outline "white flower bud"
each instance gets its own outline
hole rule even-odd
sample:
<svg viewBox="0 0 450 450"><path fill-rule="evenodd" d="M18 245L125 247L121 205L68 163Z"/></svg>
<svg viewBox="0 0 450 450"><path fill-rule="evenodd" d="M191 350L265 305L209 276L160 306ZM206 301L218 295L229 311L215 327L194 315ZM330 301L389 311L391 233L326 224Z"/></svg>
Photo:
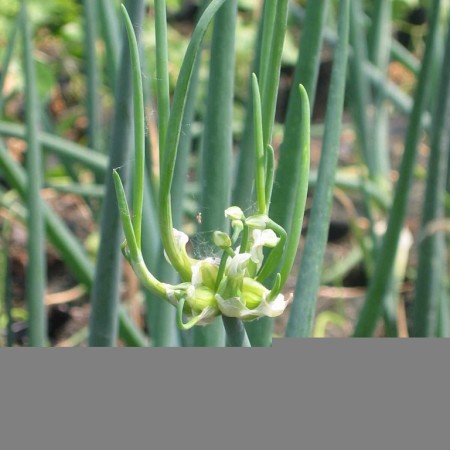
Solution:
<svg viewBox="0 0 450 450"><path fill-rule="evenodd" d="M269 219L267 215L261 215L255 215L250 217L245 220L245 224L250 228L264 230L266 227L267 223Z"/></svg>
<svg viewBox="0 0 450 450"><path fill-rule="evenodd" d="M225 211L225 217L226 217L231 220L239 220L241 221L245 219L244 213L243 212L240 207L235 206L234 206L227 208Z"/></svg>
<svg viewBox="0 0 450 450"><path fill-rule="evenodd" d="M228 248L231 247L232 243L231 238L226 233L219 231L215 231L213 234L213 241L216 246L222 249Z"/></svg>

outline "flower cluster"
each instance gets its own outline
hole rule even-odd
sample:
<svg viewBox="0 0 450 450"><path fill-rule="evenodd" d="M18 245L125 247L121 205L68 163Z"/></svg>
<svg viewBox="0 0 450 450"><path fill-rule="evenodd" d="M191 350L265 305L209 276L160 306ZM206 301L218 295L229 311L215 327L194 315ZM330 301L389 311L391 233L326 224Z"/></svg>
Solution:
<svg viewBox="0 0 450 450"><path fill-rule="evenodd" d="M272 222L266 216L253 216L246 219L239 207L231 207L225 211L225 216L230 219L233 230L232 237L217 230L213 235L214 244L223 251L222 258L207 258L203 260L196 260L188 257L186 248L189 238L183 232L173 229L174 240L178 250L185 260L190 261L192 275L191 280L176 286L165 285L167 299L178 308L178 325L184 329L197 325L207 325L219 314L244 320L252 320L263 316L276 317L284 311L287 302L280 292L281 287L278 278L272 290L267 289L258 278L264 263L264 248L276 249L284 241L270 228L266 227ZM187 324L182 321L183 315L189 318Z"/></svg>
<svg viewBox="0 0 450 450"><path fill-rule="evenodd" d="M224 1L217 0L208 6L195 30L178 79L184 83L180 89L176 89L164 140L160 141L160 166L158 214L161 240L167 259L180 276L182 282L177 285L166 284L156 279L146 266L142 253L142 212L144 201L145 152L145 119L140 72L139 51L131 22L124 7L122 8L128 35L133 71L134 114L135 124L143 125L135 128L135 159L133 183L133 215L131 215L122 181L116 169L113 174L120 216L125 236L122 251L143 285L176 307L178 326L183 329L208 324L219 314L244 320L253 320L262 317L276 317L284 311L288 302L280 292L292 268L300 236L308 184L308 164L304 164L295 186L296 191L289 240L284 229L268 216L274 180L274 151L264 133L261 96L256 74L252 75L253 125L255 149L255 189L258 214L246 218L241 208L234 206L226 209L225 216L230 220L232 232L231 236L219 230L213 233L213 243L222 253L220 258L192 259L187 252L188 235L173 228L171 197L171 189L183 119L183 110L187 101L189 78L209 22ZM301 125L303 133L301 149L304 154L304 161L309 162L309 104L305 89L300 85L299 90L304 113Z"/></svg>

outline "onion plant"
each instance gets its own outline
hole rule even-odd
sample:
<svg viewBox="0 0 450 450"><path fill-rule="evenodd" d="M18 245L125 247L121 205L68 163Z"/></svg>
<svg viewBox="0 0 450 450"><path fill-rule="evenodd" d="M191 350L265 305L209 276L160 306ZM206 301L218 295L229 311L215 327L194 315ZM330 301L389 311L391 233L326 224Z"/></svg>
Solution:
<svg viewBox="0 0 450 450"><path fill-rule="evenodd" d="M15 220L27 226L29 239L26 294L29 346L47 346L45 298L45 242L50 243L90 299L89 325L72 336L72 345L113 346L120 342L128 346L272 346L275 318L286 315L284 337L296 338L323 335L326 321L342 322L339 315L328 312L315 322L320 285L337 283L359 264L368 276L367 292L352 329L354 337L370 337L382 321L384 336L450 336L447 238L450 173L450 137L447 125L450 113L450 26L442 0L431 0L422 59L402 47L394 38L393 0L338 0L307 0L304 7L287 0L262 0L251 10L255 33L246 74L247 98L236 100L236 75L240 3L236 0L201 0L176 81L166 0L154 0L147 18L144 0L127 0L123 6L107 0L83 1L85 75L87 132L86 146L42 130L38 124L42 107L38 98L31 29L25 2L9 33L0 73L0 143L1 209L9 208L11 195L23 206L2 222L2 240L10 242ZM40 195L43 186L97 200L101 206L98 222L99 244L93 262L84 245ZM324 46L332 55L332 72L324 122L317 168L310 170L311 122ZM25 109L24 124L14 123L5 118L3 90L19 36L22 36ZM324 263L334 197L346 204L352 241L348 255L330 266ZM421 142L430 143L427 176L425 198L418 235L413 234L407 221L408 201L418 173L417 158ZM301 30L284 123L275 121L284 47L292 26ZM130 265L140 284L146 329L137 325L121 301L123 264ZM8 345L13 345L13 319L8 249L1 248L0 323L6 323ZM406 117L407 127L404 150L398 168L390 155L389 128L392 114ZM343 125L355 132L351 171L338 166ZM417 80L411 96L389 78L390 64L394 61ZM44 176L47 154L61 160L66 173L75 175L68 184ZM8 151L4 137L13 137L27 142L25 168ZM408 309L409 330L403 316L401 290L405 277L414 282L413 307ZM104 111L103 93L111 90L114 102L111 124ZM418 248L417 277L411 269L409 256L415 242ZM150 18L154 55L148 58L147 22ZM308 193L311 204L304 240L302 234ZM197 248L196 231L208 244L208 252ZM88 175L89 183L82 183L77 169Z"/></svg>
<svg viewBox="0 0 450 450"><path fill-rule="evenodd" d="M295 252L289 251L287 235L284 229L269 217L269 207L273 184L273 150L267 141L272 125L271 120L264 124L261 94L257 77L252 75L252 84L255 175L257 214L246 216L240 207L231 205L222 212L229 223L231 234L220 228L212 232L212 240L217 249L218 256L198 260L189 256L186 249L189 236L173 227L170 194L184 109L195 60L208 25L225 0L215 0L209 5L200 19L194 32L181 68L170 112L166 133L159 137L164 139L160 174L159 199L159 216L161 237L167 258L179 274L181 282L174 285L162 282L156 278L146 266L142 253L142 219L143 187L145 168L143 138L144 114L139 54L131 23L125 8L122 9L127 29L132 57L134 95L135 143L136 160L134 178L133 214L131 215L122 181L117 170L113 172L120 214L126 239L122 245L123 253L144 286L174 306L177 311L177 324L183 331L197 325L207 325L219 315L245 321L258 319L264 316L275 317L283 313L288 301L281 292L293 265ZM290 242L292 249L297 247L305 205L309 166L305 164L302 170L302 176L297 185L296 212L291 228L296 230L297 242ZM302 148L308 158L309 144L309 104L305 89L300 85L299 97L304 113L300 124L302 131ZM225 319L230 341L248 345L243 326ZM275 273L271 288L264 287L264 281ZM271 248L270 254L264 258L264 247ZM273 99L269 104L273 110ZM223 140L230 145L229 138Z"/></svg>

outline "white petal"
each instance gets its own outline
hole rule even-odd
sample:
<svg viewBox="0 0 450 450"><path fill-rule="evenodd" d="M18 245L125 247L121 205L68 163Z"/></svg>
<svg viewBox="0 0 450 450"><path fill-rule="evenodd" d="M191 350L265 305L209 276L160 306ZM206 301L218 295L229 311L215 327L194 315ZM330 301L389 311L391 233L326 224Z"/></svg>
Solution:
<svg viewBox="0 0 450 450"><path fill-rule="evenodd" d="M220 264L220 258L213 257L209 257L205 259L197 262L197 263L192 265L192 277L191 281L194 286L197 287L203 284L203 280L201 272L201 268L204 263L209 263L207 264L215 265L218 267Z"/></svg>
<svg viewBox="0 0 450 450"><path fill-rule="evenodd" d="M200 261L192 266L192 284L197 287L201 285L203 280L202 281L201 269L200 271L201 267L202 261Z"/></svg>
<svg viewBox="0 0 450 450"><path fill-rule="evenodd" d="M263 231L262 232L261 240L263 245L267 247L275 247L278 243L280 239L275 233L273 230L267 229Z"/></svg>
<svg viewBox="0 0 450 450"><path fill-rule="evenodd" d="M238 253L232 258L227 260L227 264L226 269L227 275L232 277L236 277L244 274L245 269L251 256L249 253Z"/></svg>
<svg viewBox="0 0 450 450"><path fill-rule="evenodd" d="M240 207L234 206L233 206L228 208L225 211L225 217L232 220L241 220L244 218L244 214Z"/></svg>
<svg viewBox="0 0 450 450"><path fill-rule="evenodd" d="M174 228L172 229L175 242L175 243L178 249L183 250L184 250L189 240L189 238L185 233Z"/></svg>
<svg viewBox="0 0 450 450"><path fill-rule="evenodd" d="M221 294L216 294L216 298L218 306L222 314L228 317L233 317L242 319L249 318L254 315L254 311L247 308L242 302L239 297L233 297L225 299L219 295Z"/></svg>
<svg viewBox="0 0 450 450"><path fill-rule="evenodd" d="M264 256L262 246L257 245L253 245L255 246L252 246L250 252L251 256L251 260L257 264L262 263Z"/></svg>
<svg viewBox="0 0 450 450"><path fill-rule="evenodd" d="M270 317L276 317L282 314L289 302L282 294L279 294L273 301L269 302L264 298L259 306L255 309L263 315Z"/></svg>
<svg viewBox="0 0 450 450"><path fill-rule="evenodd" d="M206 307L200 314L200 318L199 320L196 324L196 326L205 326L213 322L218 314L219 311L215 308L211 307ZM190 316L189 320L192 318Z"/></svg>
<svg viewBox="0 0 450 450"><path fill-rule="evenodd" d="M234 297L226 299L222 298L219 294L216 294L216 298L219 309L226 316L239 318L245 320L251 320L266 316L267 317L277 317L283 313L288 303L288 302L281 293L272 301L268 303L266 299L263 299L259 306L254 309L250 309L245 306L239 297Z"/></svg>

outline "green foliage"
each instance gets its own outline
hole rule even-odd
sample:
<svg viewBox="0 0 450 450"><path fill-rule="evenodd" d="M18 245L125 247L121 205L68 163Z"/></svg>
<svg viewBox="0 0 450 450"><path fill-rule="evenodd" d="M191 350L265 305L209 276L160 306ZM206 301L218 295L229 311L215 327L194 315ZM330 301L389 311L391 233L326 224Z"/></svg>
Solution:
<svg viewBox="0 0 450 450"><path fill-rule="evenodd" d="M31 243L26 255L32 265L26 280L27 304L11 288L9 244L0 246L0 327L3 345L13 345L12 322L25 319L29 324L29 345L46 345L44 296L45 240L56 251L76 283L84 288L91 300L90 324L71 336L72 345L114 346L119 343L129 346L270 346L274 336L326 337L329 327L346 334L354 326L354 336L405 335L403 281L414 287L414 305L405 312L415 335L449 336L448 254L445 243L448 226L449 140L445 125L448 114L448 50L443 41L448 29L448 2L412 0L265 0L197 0L198 15L179 21L176 14L184 6L183 0L126 0L129 19L120 1L28 0L27 39L23 37L18 1L0 0L0 28L6 31L0 38L0 180L0 227L2 242L9 243L19 222L27 227ZM349 302L343 299L315 315L322 284L329 284L346 293L346 278L358 267L369 280L361 312L351 306L353 322L347 316ZM76 198L89 221L89 238L79 236L71 218L60 217L39 194L42 185L58 200L65 192ZM412 28L404 22L409 10L419 4L428 7L428 23L415 28L414 55L395 40L396 32ZM329 225L341 208L349 230L344 242L329 246ZM428 182L423 213L408 210L408 201L415 185ZM404 120L408 125L400 164L389 132ZM398 73L408 77L416 92L412 98L392 77ZM413 239L419 250L419 263L408 256ZM421 223L421 232L413 236L406 225ZM145 330L136 308L145 305ZM330 91L325 81L327 67L332 67ZM19 142L28 144L23 158ZM8 212L11 197L18 206ZM310 135L311 115L317 120ZM334 254L334 248L345 249L345 254ZM430 156L421 149L430 144Z"/></svg>

